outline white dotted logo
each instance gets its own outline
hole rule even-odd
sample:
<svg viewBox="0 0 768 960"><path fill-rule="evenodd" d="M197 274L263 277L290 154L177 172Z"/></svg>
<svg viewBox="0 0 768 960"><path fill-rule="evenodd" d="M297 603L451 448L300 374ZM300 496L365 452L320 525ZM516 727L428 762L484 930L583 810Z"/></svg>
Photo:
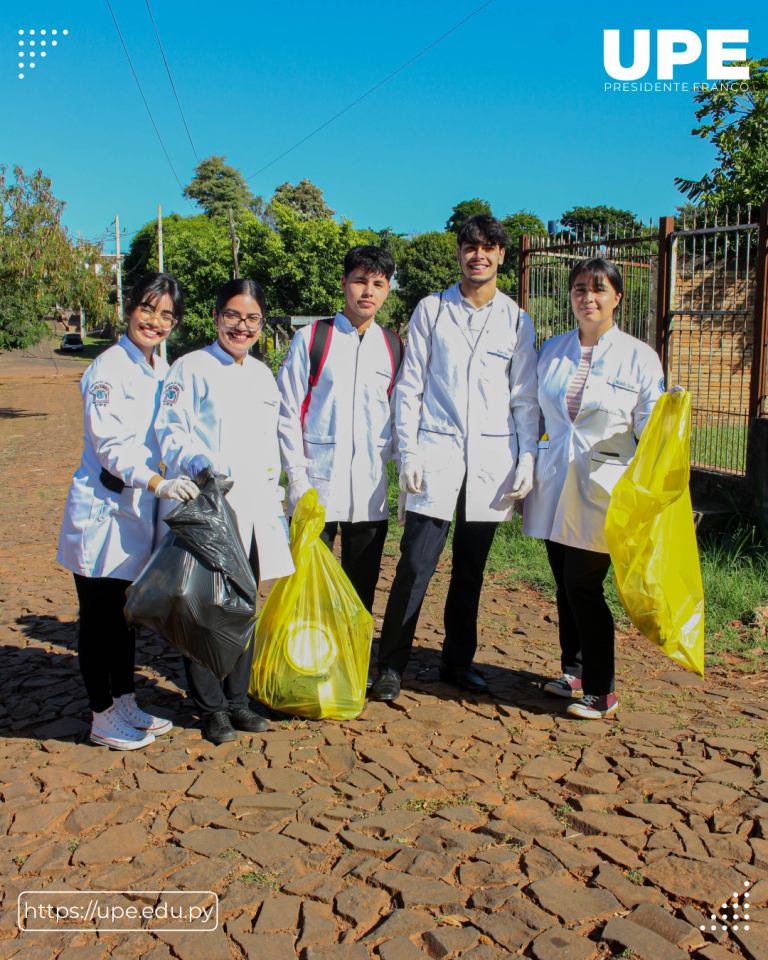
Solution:
<svg viewBox="0 0 768 960"><path fill-rule="evenodd" d="M735 931L749 931L749 925L743 921L749 921L749 893L747 888L751 885L749 881L744 881L745 890L740 894L734 891L730 903L723 903L720 912L711 914L710 918L713 922L709 930L716 931L719 924L724 932L730 928ZM707 925L701 925L700 930L707 931ZM728 914L729 910L731 914L729 918Z"/></svg>
<svg viewBox="0 0 768 960"><path fill-rule="evenodd" d="M36 40L31 38L39 34L40 37L46 37L49 32L44 29L38 31L31 29L27 31L20 29L17 33L23 38L26 34L30 39L21 39L17 42L20 48L18 55L18 70L24 71L25 67L36 68L35 57L46 58L47 50L39 50L31 49L37 46L42 47L50 46L55 47L59 44L56 39L49 40L43 39ZM54 37L59 35L58 29L50 29L50 35ZM66 28L60 31L63 36L67 36L69 32ZM18 74L19 79L24 79L24 72ZM27 46L30 50L24 50Z"/></svg>

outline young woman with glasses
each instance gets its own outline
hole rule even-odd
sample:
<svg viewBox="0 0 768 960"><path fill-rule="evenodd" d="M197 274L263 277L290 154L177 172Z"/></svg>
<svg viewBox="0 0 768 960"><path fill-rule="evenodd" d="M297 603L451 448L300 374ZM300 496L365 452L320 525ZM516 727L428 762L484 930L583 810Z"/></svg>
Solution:
<svg viewBox="0 0 768 960"><path fill-rule="evenodd" d="M85 440L81 463L73 478L65 508L56 560L73 572L80 605L79 662L92 713L91 740L118 750L142 748L173 727L170 721L150 715L136 705L134 691L135 637L124 618L125 591L151 557L157 518L157 498L184 500L196 497L197 487L187 479L163 480L160 474L160 449L153 429L168 365L155 351L183 316L183 296L178 282L168 274L148 273L134 285L126 302L127 330L118 343L99 355L86 371L80 384L83 399Z"/></svg>
<svg viewBox="0 0 768 960"><path fill-rule="evenodd" d="M168 476L195 478L206 467L235 481L227 499L237 515L241 538L256 578L271 579L292 573L294 569L287 536L287 527L282 505L283 491L279 484L281 469L277 430L280 401L277 385L269 368L248 353L259 337L265 320L266 302L261 286L250 280L239 279L226 282L219 291L213 313L218 335L214 344L180 358L168 373L155 429ZM188 682L208 739L217 744L237 738L236 730L259 732L269 726L264 718L249 710L247 693L252 662L252 642L224 681L219 681L206 667L184 658Z"/></svg>

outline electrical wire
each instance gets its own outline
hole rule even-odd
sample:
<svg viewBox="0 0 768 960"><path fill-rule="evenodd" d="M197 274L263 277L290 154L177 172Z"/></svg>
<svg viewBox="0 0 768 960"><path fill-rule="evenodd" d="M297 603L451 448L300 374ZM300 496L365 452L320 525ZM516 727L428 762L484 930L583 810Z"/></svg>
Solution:
<svg viewBox="0 0 768 960"><path fill-rule="evenodd" d="M259 175L331 124L355 106L364 100L420 58L491 4L494 0L487 0L482 5L440 37L423 49L423 50L351 103L339 112L296 143L287 150L264 166L246 179L248 181Z"/></svg>
<svg viewBox="0 0 768 960"><path fill-rule="evenodd" d="M178 176L172 163L152 114L133 65L124 40L121 33L114 13L111 5L110 0L106 0L107 5L111 14L120 40L141 96L155 131L162 148L170 167L183 195L183 188Z"/></svg>
<svg viewBox="0 0 768 960"><path fill-rule="evenodd" d="M170 70L153 16L149 2L149 0L145 0L150 17L163 60L168 76L186 132L196 160L199 164L199 159L184 115Z"/></svg>

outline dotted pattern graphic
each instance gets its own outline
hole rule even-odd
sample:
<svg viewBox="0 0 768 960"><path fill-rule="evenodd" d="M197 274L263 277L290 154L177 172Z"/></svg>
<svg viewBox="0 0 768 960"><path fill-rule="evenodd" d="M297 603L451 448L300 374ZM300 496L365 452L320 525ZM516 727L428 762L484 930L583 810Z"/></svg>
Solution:
<svg viewBox="0 0 768 960"><path fill-rule="evenodd" d="M18 33L20 37L25 37L29 39L19 39L18 69L23 72L25 68L34 69L38 62L37 57L46 58L48 51L45 47L58 47L58 39L53 39L59 36L67 36L70 32L66 29L61 30L53 29L49 31L42 29L38 31L34 29L26 30L20 29ZM25 73L21 72L17 75L20 80L25 79Z"/></svg>
<svg viewBox="0 0 768 960"><path fill-rule="evenodd" d="M723 931L730 929L737 931L749 931L749 925L743 921L749 921L749 893L747 888L751 885L749 881L744 881L745 890L740 894L735 890L730 902L722 904L721 910L717 913L712 913L710 918L713 922L709 930L715 931L720 924ZM703 932L708 929L704 924L699 927ZM728 911L731 911L731 917L728 916Z"/></svg>

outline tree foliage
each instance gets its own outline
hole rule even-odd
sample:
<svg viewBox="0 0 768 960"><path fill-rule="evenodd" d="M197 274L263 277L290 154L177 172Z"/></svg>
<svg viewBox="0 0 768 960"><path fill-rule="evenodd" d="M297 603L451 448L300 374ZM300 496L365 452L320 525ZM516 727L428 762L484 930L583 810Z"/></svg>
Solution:
<svg viewBox="0 0 768 960"><path fill-rule="evenodd" d="M194 199L208 217L227 217L230 207L237 216L243 211L248 210L257 214L262 212L263 204L261 198L255 198L239 170L224 163L226 157L214 155L201 161L195 169L195 175L192 180L184 189L184 196Z"/></svg>
<svg viewBox="0 0 768 960"><path fill-rule="evenodd" d="M500 275L506 279L508 284L508 290L503 284L499 285L507 292L517 293L519 286L519 247L520 237L525 234L542 236L546 234L546 227L539 217L530 211L521 210L516 213L507 216L501 221L509 235L510 241L505 250L505 260L500 270Z"/></svg>
<svg viewBox="0 0 768 960"><path fill-rule="evenodd" d="M717 151L716 166L699 180L675 178L675 185L689 200L712 207L720 207L752 204L757 209L768 197L768 57L760 59L749 59L736 65L749 66L749 91L731 90L731 84L717 84L713 90L703 90L694 95L694 102L702 105L694 113L700 124L691 131L692 135L711 142Z"/></svg>
<svg viewBox="0 0 768 960"><path fill-rule="evenodd" d="M393 319L398 327L403 328L420 300L429 294L447 289L462 278L457 258L456 238L453 233L436 231L422 234L413 239L401 256L397 266L397 290L392 309Z"/></svg>
<svg viewBox="0 0 768 960"><path fill-rule="evenodd" d="M457 233L464 222L471 217L476 215L483 214L491 215L491 205L486 201L477 198L470 200L465 200L454 206L451 216L448 220L445 228L446 232L450 232Z"/></svg>
<svg viewBox="0 0 768 960"><path fill-rule="evenodd" d="M299 184L295 186L287 182L276 187L274 195L269 206L269 212L276 216L274 205L278 204L293 210L296 215L304 219L332 218L336 212L325 203L322 190L305 178Z"/></svg>
<svg viewBox="0 0 768 960"><path fill-rule="evenodd" d="M103 268L101 247L87 242L75 243L60 223L65 204L53 196L51 182L40 170L26 176L20 166L14 167L14 180L9 182L6 177L7 168L0 165L0 349L10 350L30 347L49 331L42 317L68 307L85 310L86 317L100 320L105 316L110 287L110 275Z"/></svg>
<svg viewBox="0 0 768 960"><path fill-rule="evenodd" d="M614 226L625 227L629 231L639 226L639 219L633 212L603 205L594 207L580 206L564 212L560 219L560 224L572 230L579 235L583 233L605 236L609 228L613 230Z"/></svg>

